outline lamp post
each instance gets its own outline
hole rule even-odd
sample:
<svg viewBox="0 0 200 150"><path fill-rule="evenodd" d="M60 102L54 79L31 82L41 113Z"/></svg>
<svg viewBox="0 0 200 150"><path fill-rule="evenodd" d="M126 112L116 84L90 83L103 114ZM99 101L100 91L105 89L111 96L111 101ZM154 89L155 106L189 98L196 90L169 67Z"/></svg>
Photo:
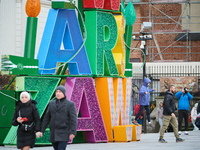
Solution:
<svg viewBox="0 0 200 150"><path fill-rule="evenodd" d="M140 38L136 39L135 36L133 36L135 41L141 41L141 43L140 47L143 51L145 56L146 56L146 41L149 40L153 40L152 35L148 35L145 31L144 33L144 29L150 29L151 27L151 23L149 22L143 22L142 26L141 27L141 32L140 32L142 35L138 37ZM143 66L143 81L146 76L146 59ZM144 133L146 133L146 110L144 113L144 119L143 117L144 121L143 125L144 129Z"/></svg>
<svg viewBox="0 0 200 150"><path fill-rule="evenodd" d="M141 41L141 46L140 47L143 51L146 56L146 41L149 40L153 40L152 35L146 35L148 34L144 32L140 33L143 35L139 36L139 39L133 39L136 41ZM143 80L146 76L146 60L145 60L143 68Z"/></svg>

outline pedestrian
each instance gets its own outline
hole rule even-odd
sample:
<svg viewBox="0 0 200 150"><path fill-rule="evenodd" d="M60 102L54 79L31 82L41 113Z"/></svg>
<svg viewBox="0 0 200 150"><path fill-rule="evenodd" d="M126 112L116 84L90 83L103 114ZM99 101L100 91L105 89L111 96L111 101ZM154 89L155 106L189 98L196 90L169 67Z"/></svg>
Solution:
<svg viewBox="0 0 200 150"><path fill-rule="evenodd" d="M57 150L65 150L67 146L68 141L73 139L74 138L76 134L77 124L77 116L75 104L71 101L66 99L65 92L66 94L66 88L63 86L61 85L57 87L55 91L56 99L50 102L46 113L42 124L41 135L42 136L49 123L50 131L50 141L52 144L54 149Z"/></svg>
<svg viewBox="0 0 200 150"><path fill-rule="evenodd" d="M133 122L133 123L137 121L139 117L143 112L144 108L145 108L147 116L149 126L150 124L151 126L150 113L150 109L149 105L150 97L150 92L156 91L156 89L148 89L148 87L151 81L149 78L145 78L142 86L139 91L139 99L140 109L136 116L134 121Z"/></svg>
<svg viewBox="0 0 200 150"><path fill-rule="evenodd" d="M142 113L139 117L137 121L137 122L143 126L143 117L144 113ZM140 105L138 104L136 105L135 106L135 115L137 115L140 109Z"/></svg>
<svg viewBox="0 0 200 150"><path fill-rule="evenodd" d="M33 100L31 100L30 95L27 91L23 91L20 95L20 101L17 101L16 104L15 111L12 120L12 125L14 126L18 126L17 133L17 148L23 150L29 150L29 149L34 147L35 143L36 133L38 134L40 132L40 128L41 124L40 118L37 107L36 106L37 102Z"/></svg>
<svg viewBox="0 0 200 150"><path fill-rule="evenodd" d="M191 99L192 101L193 97L189 92L188 92L186 87L185 86L182 90L175 94L176 98L178 98L178 125L179 123L178 127L179 135L181 135L181 131L183 118L184 118L185 124L185 133L183 134L188 135L188 124L189 108L189 103Z"/></svg>
<svg viewBox="0 0 200 150"><path fill-rule="evenodd" d="M163 143L167 143L168 142L163 139L165 131L168 127L170 122L171 126L172 125L175 137L176 137L176 142L182 142L186 140L184 140L179 137L178 130L178 124L177 119L175 115L175 110L176 106L175 105L174 94L176 90L175 89L174 85L170 85L167 91L166 91L164 100L163 105L163 119L164 117L162 128L161 127L159 142Z"/></svg>
<svg viewBox="0 0 200 150"><path fill-rule="evenodd" d="M191 115L191 120L194 127L193 131L199 130L199 129L195 124L195 123L197 116L197 109L198 103L195 103L194 107L192 108Z"/></svg>
<svg viewBox="0 0 200 150"><path fill-rule="evenodd" d="M200 100L199 100L197 108L197 115L200 114Z"/></svg>
<svg viewBox="0 0 200 150"><path fill-rule="evenodd" d="M157 109L156 113L156 117L157 123L158 121L160 126L159 133L161 129L163 124L163 102L159 102L159 107Z"/></svg>

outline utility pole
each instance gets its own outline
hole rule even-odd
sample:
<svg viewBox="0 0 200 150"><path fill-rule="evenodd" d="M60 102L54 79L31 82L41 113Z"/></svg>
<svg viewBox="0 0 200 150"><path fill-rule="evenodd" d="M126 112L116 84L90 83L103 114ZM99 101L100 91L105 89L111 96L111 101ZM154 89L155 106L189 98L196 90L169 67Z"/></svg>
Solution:
<svg viewBox="0 0 200 150"><path fill-rule="evenodd" d="M143 67L143 81L146 76L146 59L144 57L146 57L146 41L149 40L153 40L152 35L147 35L147 33L143 32L139 32L143 35L138 37L140 38L138 39L136 39L134 35L134 40L137 41L141 41L141 46L140 47L143 51L144 53L143 59L145 59ZM148 132L146 130L146 112L144 109L144 114L143 118L144 116L143 121L144 119L143 123L144 133Z"/></svg>
<svg viewBox="0 0 200 150"><path fill-rule="evenodd" d="M144 110L143 121L144 134L145 133L147 133L146 124L146 110ZM145 58L143 69L143 80L144 82L144 78L146 77L146 60ZM144 41L145 43L144 44L144 48L142 49L144 53L143 60L145 56L146 58L146 41ZM145 34L146 33L142 33L143 38Z"/></svg>
<svg viewBox="0 0 200 150"><path fill-rule="evenodd" d="M149 40L153 40L152 35L146 35L146 33L145 32L141 32L142 36L139 36L139 39L134 38L136 39L133 40L137 41L141 41L141 46L140 47L143 51L145 56L142 57L145 57L146 55L146 41ZM144 61L143 72L143 80L146 76L146 60Z"/></svg>
<svg viewBox="0 0 200 150"><path fill-rule="evenodd" d="M145 58L143 69L143 81L146 76L146 60ZM144 48L142 49L144 53L144 54L146 58L146 40L144 41L145 43L144 44ZM145 34L146 33L142 33L143 38Z"/></svg>

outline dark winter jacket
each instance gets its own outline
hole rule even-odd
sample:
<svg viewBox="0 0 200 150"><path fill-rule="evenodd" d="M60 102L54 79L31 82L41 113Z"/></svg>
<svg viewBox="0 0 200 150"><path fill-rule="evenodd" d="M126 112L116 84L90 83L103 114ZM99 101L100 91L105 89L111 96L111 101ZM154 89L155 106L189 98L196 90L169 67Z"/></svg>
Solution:
<svg viewBox="0 0 200 150"><path fill-rule="evenodd" d="M164 99L163 106L163 110L164 108L163 113L163 115L172 115L170 114L175 112L176 105L175 107L175 103L174 96L169 90L164 94L166 94Z"/></svg>
<svg viewBox="0 0 200 150"><path fill-rule="evenodd" d="M12 121L12 125L17 126L19 125L17 132L17 147L20 148L28 145L32 147L34 146L35 142L35 131L40 131L40 129L41 123L39 114L36 106L37 102L33 100L31 100L26 103L21 103L23 102L19 101L16 102L16 106ZM21 128L22 124L28 124L29 125L33 123L34 121L33 128L30 132L28 132L21 130ZM25 117L29 120L27 121L26 121L21 124L22 123L17 122L17 118L20 117ZM19 112L20 110L20 114L19 116Z"/></svg>
<svg viewBox="0 0 200 150"><path fill-rule="evenodd" d="M199 114L200 112L200 100L199 100L197 108L197 114Z"/></svg>
<svg viewBox="0 0 200 150"><path fill-rule="evenodd" d="M145 77L144 82L142 86L139 91L139 104L142 105L149 105L150 98L149 100L150 91L151 92L155 91L153 90L155 89L150 89L149 91L147 84L152 81L148 78L146 78ZM145 92L148 92L146 95Z"/></svg>
<svg viewBox="0 0 200 150"><path fill-rule="evenodd" d="M50 131L50 142L63 141L69 141L69 135L72 134L76 135L77 123L77 117L75 105L72 101L70 101L65 98L64 98L60 100L57 99L50 102L45 116L43 121L42 126L41 132L45 133L44 132L45 130L49 123Z"/></svg>
<svg viewBox="0 0 200 150"><path fill-rule="evenodd" d="M179 99L178 106L178 110L185 110L189 111L189 101L193 99L193 97L189 92L185 93L181 93L183 92L181 90L179 93L178 91L175 95L177 99L178 98Z"/></svg>

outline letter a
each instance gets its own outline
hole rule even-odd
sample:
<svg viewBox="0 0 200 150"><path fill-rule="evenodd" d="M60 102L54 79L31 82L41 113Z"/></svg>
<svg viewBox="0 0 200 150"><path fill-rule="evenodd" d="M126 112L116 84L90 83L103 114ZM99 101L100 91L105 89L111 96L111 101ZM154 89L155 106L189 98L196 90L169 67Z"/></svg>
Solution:
<svg viewBox="0 0 200 150"><path fill-rule="evenodd" d="M42 74L55 74L56 68L58 62L63 63L68 62L68 64L69 70L71 75L76 75L91 74L91 72L86 52L85 47L83 44L83 40L80 29L75 10L69 9L50 9L43 35L38 55L37 59L39 60L39 73ZM61 50L61 46L63 42L64 50Z"/></svg>
<svg viewBox="0 0 200 150"><path fill-rule="evenodd" d="M65 86L67 90L66 95L67 98L74 102L77 110L77 114L78 114L80 110L81 117L78 118L78 122L77 131L85 131L86 138L87 142L107 142L108 140L103 120L100 108L97 97L96 92L93 81L93 78L74 78L70 77L66 79L66 82Z"/></svg>

